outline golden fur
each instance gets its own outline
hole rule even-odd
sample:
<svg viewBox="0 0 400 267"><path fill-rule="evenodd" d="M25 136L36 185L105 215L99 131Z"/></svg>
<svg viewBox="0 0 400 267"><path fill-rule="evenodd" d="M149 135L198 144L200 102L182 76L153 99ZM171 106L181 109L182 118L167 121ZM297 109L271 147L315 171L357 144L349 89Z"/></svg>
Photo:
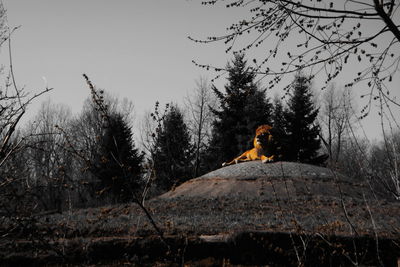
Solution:
<svg viewBox="0 0 400 267"><path fill-rule="evenodd" d="M268 162L272 162L274 159L274 155L266 156L271 154L270 147L269 145L272 143L273 139L270 131L272 127L268 125L262 125L257 128L255 137L253 142L254 148L245 152L241 155L231 161L223 163L222 165L225 166L238 163L240 162L256 160L260 160L264 163Z"/></svg>

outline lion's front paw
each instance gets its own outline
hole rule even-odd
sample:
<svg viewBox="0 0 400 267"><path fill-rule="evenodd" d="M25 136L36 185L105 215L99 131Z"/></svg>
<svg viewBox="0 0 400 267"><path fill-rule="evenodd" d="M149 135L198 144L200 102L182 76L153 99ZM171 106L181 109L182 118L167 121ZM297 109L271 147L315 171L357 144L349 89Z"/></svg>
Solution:
<svg viewBox="0 0 400 267"><path fill-rule="evenodd" d="M267 163L275 161L274 160L274 156L269 156L271 157L265 157L262 161L262 163Z"/></svg>
<svg viewBox="0 0 400 267"><path fill-rule="evenodd" d="M222 167L226 166L227 164L225 161L223 164L222 162Z"/></svg>

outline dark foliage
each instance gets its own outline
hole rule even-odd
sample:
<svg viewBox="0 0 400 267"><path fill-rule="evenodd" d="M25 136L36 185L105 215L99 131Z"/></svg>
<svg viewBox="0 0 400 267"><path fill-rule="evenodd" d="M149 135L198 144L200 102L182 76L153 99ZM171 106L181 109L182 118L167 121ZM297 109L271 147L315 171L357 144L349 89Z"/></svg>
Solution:
<svg viewBox="0 0 400 267"><path fill-rule="evenodd" d="M265 90L260 89L255 82L255 73L250 70L244 57L244 54L235 54L233 61L227 65L228 75L228 82L225 86L225 93L221 92L215 87L212 87L219 101L219 110L212 110L216 118L213 123L212 137L210 143L210 147L206 153L207 163L207 170L215 169L220 166L222 162L229 160L235 157L240 153L252 147L252 141L255 130L259 125L271 123L270 115L272 107L266 95Z"/></svg>
<svg viewBox="0 0 400 267"><path fill-rule="evenodd" d="M132 200L132 192L138 189L140 185L140 177L142 170L141 163L142 165L143 156L135 147L132 137L132 132L130 127L120 114L117 113L109 116L104 133L99 143L100 144L99 153L94 163L93 170L98 179L101 181L101 192L110 192L116 202L127 202Z"/></svg>
<svg viewBox="0 0 400 267"><path fill-rule="evenodd" d="M284 106L280 98L275 98L273 103L272 118L272 123L273 127L271 131L272 135L274 139L275 147L274 153L276 157L275 160L285 160L285 153L288 149L287 144L288 146L288 137L286 128L285 111Z"/></svg>
<svg viewBox="0 0 400 267"><path fill-rule="evenodd" d="M320 128L316 120L319 110L314 106L313 97L310 86L310 78L298 73L292 85L292 93L288 103L288 109L284 112L286 136L287 138L284 143L283 157L287 160L319 165L323 164L326 159L326 155L317 155L322 145L319 136Z"/></svg>
<svg viewBox="0 0 400 267"><path fill-rule="evenodd" d="M177 106L169 106L169 109L158 128L156 133L152 159L153 160L157 187L162 190L168 190L175 186L180 184L192 178L192 168L193 151L194 151L187 126L184 122L183 115Z"/></svg>

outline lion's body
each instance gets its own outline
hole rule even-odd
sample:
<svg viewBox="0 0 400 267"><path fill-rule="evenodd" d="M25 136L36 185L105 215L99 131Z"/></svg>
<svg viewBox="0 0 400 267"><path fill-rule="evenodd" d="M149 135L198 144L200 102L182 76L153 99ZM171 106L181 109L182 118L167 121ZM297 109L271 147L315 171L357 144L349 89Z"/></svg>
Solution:
<svg viewBox="0 0 400 267"><path fill-rule="evenodd" d="M241 155L231 161L223 163L223 166L239 163L240 162L256 160L261 160L263 163L268 162L272 162L274 159L274 155L272 155L271 146L272 140L272 136L270 132L272 127L268 125L262 125L257 128L255 137L253 142L254 148L245 152Z"/></svg>

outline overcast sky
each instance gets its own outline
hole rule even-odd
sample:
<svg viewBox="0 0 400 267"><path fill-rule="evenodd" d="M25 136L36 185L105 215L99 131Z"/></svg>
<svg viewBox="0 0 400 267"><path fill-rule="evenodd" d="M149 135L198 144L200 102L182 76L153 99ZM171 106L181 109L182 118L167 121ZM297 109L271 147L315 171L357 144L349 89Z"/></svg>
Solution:
<svg viewBox="0 0 400 267"><path fill-rule="evenodd" d="M187 39L188 34L202 35L213 29L215 25L221 24L220 12L203 7L194 1L176 0L161 1L147 0L120 0L116 1L104 0L3 0L8 13L9 26L22 26L12 37L12 46L15 70L19 85L26 85L29 89L44 88L44 76L50 87L56 88L50 95L54 101L68 104L74 110L79 110L89 92L81 75L85 72L96 85L120 96L130 98L134 103L138 111L151 108L156 100L163 102L176 101L188 90L194 87L194 80L203 73L190 61L195 58L200 58L206 62L225 58L219 55L222 49L195 44Z"/></svg>
<svg viewBox="0 0 400 267"><path fill-rule="evenodd" d="M204 71L193 65L192 59L222 67L232 58L232 54L225 54L223 44L202 45L191 42L186 36L203 37L214 34L221 34L230 23L241 17L240 10L204 7L194 0L28 0L3 0L10 27L22 25L12 36L12 45L14 69L19 86L25 86L30 91L37 91L45 87L45 82L55 90L48 95L53 102L66 104L75 112L79 112L85 99L90 94L82 76L85 72L95 85L108 91L122 98L126 97L134 103L138 121L145 110L151 110L158 99L162 104L173 101L180 103L187 92L195 87L195 80L205 75L213 79L213 74ZM380 136L377 116L371 115L366 121L369 137ZM3 46L1 53L2 64L7 65L6 59L7 51ZM39 104L32 106L32 114ZM225 84L225 80L220 80L219 85Z"/></svg>

